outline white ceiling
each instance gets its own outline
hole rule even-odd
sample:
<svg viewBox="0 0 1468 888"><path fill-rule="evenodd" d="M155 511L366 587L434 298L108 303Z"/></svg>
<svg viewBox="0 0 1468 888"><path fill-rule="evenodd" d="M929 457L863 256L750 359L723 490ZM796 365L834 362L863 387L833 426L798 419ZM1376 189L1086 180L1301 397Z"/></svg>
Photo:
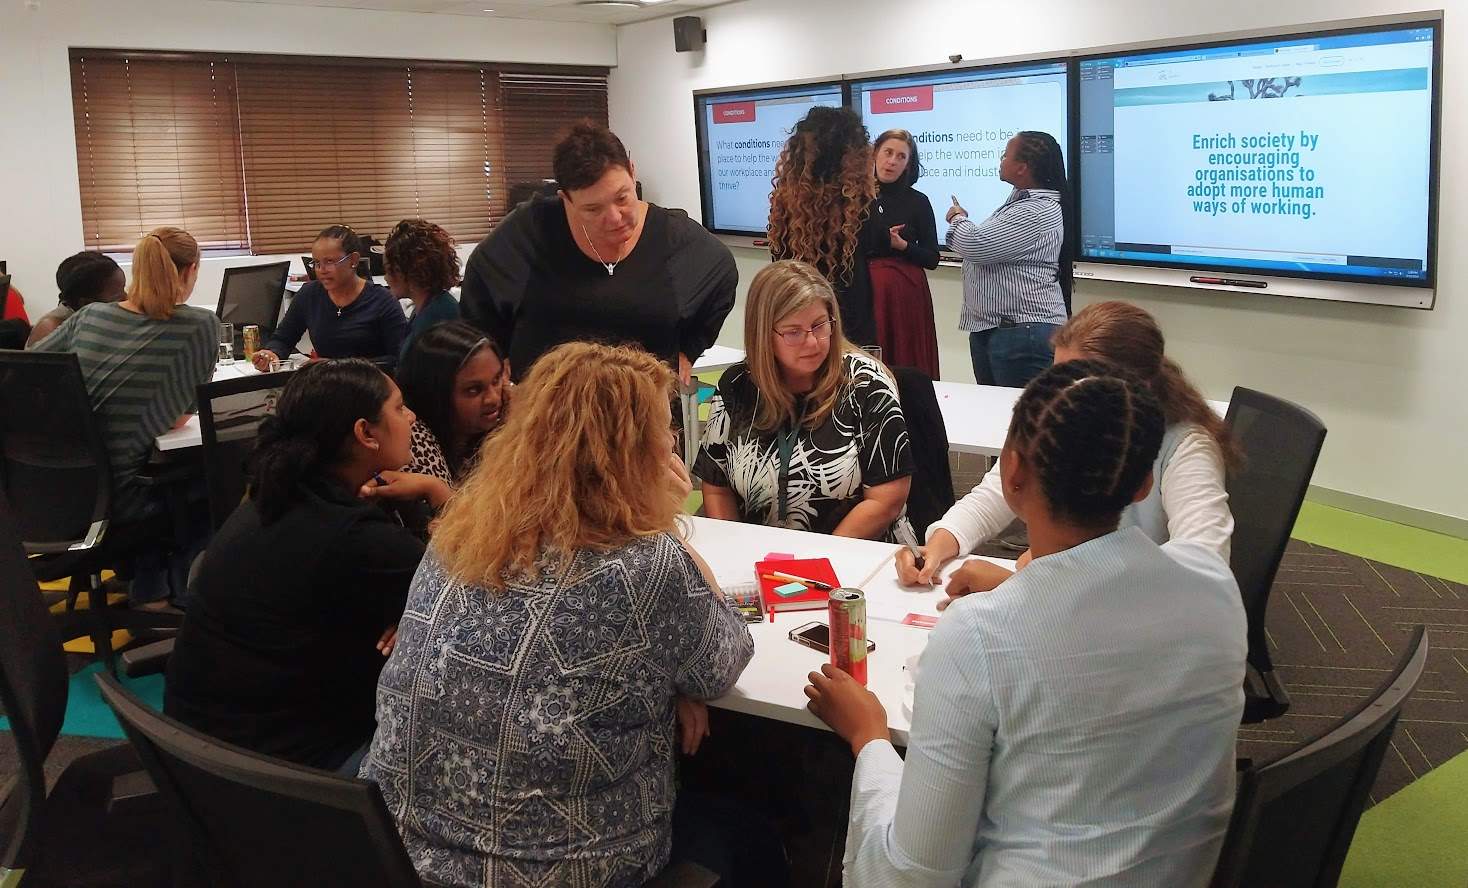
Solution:
<svg viewBox="0 0 1468 888"><path fill-rule="evenodd" d="M698 9L722 4L731 0L669 0L665 2L650 2L643 0L635 5L606 6L602 5L587 5L581 0L235 0L241 2L298 6L351 8L369 10L469 16L480 18L507 18L620 25L673 15L696 13Z"/></svg>

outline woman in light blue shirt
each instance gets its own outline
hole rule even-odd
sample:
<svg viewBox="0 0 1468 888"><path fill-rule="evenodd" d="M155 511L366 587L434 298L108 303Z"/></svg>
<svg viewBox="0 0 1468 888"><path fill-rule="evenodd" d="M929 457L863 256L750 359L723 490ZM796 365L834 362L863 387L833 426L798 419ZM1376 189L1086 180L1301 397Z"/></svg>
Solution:
<svg viewBox="0 0 1468 888"><path fill-rule="evenodd" d="M1146 497L1164 429L1163 413L1146 387L1102 363L1075 360L1049 369L1032 383L1017 403L1001 465L1004 499L1029 525L1034 561L991 592L956 599L933 632L916 676L910 740L905 763L890 745L886 714L875 696L831 666L811 675L810 708L850 744L856 758L844 868L848 888L1029 885L1202 886L1209 882L1234 800L1235 733L1242 711L1247 629L1239 592L1225 561L1207 545L1176 539L1159 546L1137 527L1117 529L1123 508Z"/></svg>

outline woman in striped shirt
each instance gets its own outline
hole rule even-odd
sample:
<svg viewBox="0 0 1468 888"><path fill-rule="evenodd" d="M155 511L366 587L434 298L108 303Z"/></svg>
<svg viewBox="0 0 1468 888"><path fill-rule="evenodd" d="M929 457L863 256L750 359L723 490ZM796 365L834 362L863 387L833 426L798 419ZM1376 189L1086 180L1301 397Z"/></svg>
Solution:
<svg viewBox="0 0 1468 888"><path fill-rule="evenodd" d="M968 332L975 378L979 384L1022 387L1052 363L1051 337L1068 315L1074 236L1064 158L1056 140L1047 133L1023 131L1011 138L999 163L999 178L1015 187L1009 198L982 223L972 222L955 197L946 217L951 226L946 238L947 245L963 259L964 297L959 328Z"/></svg>
<svg viewBox="0 0 1468 888"><path fill-rule="evenodd" d="M1073 361L1054 366L1031 383L1017 403L1001 465L1003 497L1029 526L1035 561L988 594L958 598L934 628L916 674L906 762L889 743L887 715L877 697L831 665L810 675L810 708L844 739L856 755L843 874L847 888L936 888L1025 885L1202 887L1211 877L1233 805L1236 730L1242 710L1247 626L1238 588L1225 561L1207 546L1177 538L1159 546L1136 527L1118 527L1123 508L1145 498L1166 423L1150 388L1099 362Z"/></svg>

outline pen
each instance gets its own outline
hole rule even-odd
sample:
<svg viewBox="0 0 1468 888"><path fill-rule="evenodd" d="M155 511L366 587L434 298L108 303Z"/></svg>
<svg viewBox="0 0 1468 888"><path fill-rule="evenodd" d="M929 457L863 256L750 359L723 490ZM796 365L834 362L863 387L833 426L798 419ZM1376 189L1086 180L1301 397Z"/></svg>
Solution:
<svg viewBox="0 0 1468 888"><path fill-rule="evenodd" d="M804 584L823 591L830 591L836 587L828 583L778 571L771 571L767 578L783 579Z"/></svg>
<svg viewBox="0 0 1468 888"><path fill-rule="evenodd" d="M916 570L922 570L925 565L925 559L921 547L913 544L908 544L907 547L913 556L915 563Z"/></svg>

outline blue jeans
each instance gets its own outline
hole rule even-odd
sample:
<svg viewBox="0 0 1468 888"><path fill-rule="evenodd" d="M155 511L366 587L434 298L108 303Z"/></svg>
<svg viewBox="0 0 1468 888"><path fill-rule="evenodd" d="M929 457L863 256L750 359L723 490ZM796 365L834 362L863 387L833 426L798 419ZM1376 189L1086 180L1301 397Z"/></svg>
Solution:
<svg viewBox="0 0 1468 888"><path fill-rule="evenodd" d="M1020 323L970 333L970 349L976 382L980 384L1022 388L1051 365L1053 361L1053 347L1050 341L1060 325L1044 323Z"/></svg>

